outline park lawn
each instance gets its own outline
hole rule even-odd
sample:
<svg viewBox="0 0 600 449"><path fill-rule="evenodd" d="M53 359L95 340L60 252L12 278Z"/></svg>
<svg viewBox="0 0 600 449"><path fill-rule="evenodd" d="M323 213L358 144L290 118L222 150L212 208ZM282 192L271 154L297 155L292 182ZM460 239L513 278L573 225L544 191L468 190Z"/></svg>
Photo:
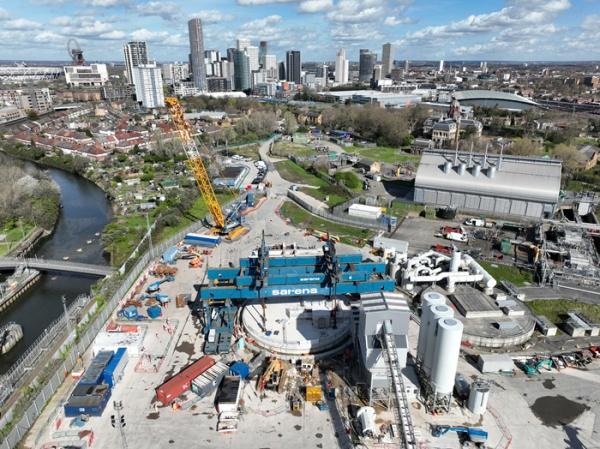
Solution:
<svg viewBox="0 0 600 449"><path fill-rule="evenodd" d="M275 163L275 166L282 178L290 182L295 183L309 185L316 187L326 187L329 183L308 172L301 166L290 160L286 160Z"/></svg>
<svg viewBox="0 0 600 449"><path fill-rule="evenodd" d="M275 155L284 157L295 156L303 158L313 156L317 154L316 150L306 145L301 144L278 141L274 145L272 152Z"/></svg>
<svg viewBox="0 0 600 449"><path fill-rule="evenodd" d="M406 153L399 149L387 147L380 147L380 146L372 148L352 146L354 147L345 148L346 151L359 155L361 157L375 161L379 161L387 163L395 163L412 161L417 163L420 159L420 156Z"/></svg>
<svg viewBox="0 0 600 449"><path fill-rule="evenodd" d="M600 305L590 304L572 300L535 300L525 303L529 306L533 313L546 316L550 321L556 324L560 324L564 321L563 317L567 312L574 311L582 312L585 316L589 318L594 322L600 322Z"/></svg>
<svg viewBox="0 0 600 449"><path fill-rule="evenodd" d="M28 223L24 223L20 226L12 227L14 226L4 225L0 230L0 234L5 234L5 240L2 242L0 242L0 256L4 256L6 254L20 242L23 238L27 238L30 234L35 228L34 224Z"/></svg>
<svg viewBox="0 0 600 449"><path fill-rule="evenodd" d="M575 192L596 191L600 191L600 186L596 184L586 183L586 182L570 179L566 185L564 190Z"/></svg>
<svg viewBox="0 0 600 449"><path fill-rule="evenodd" d="M326 186L318 188L319 189L309 188L306 187L299 189L304 193L316 199L325 203L329 206L332 207L342 203L350 199L350 196L341 188L337 186L331 185Z"/></svg>
<svg viewBox="0 0 600 449"><path fill-rule="evenodd" d="M290 220L292 224L298 227L317 230L330 233L339 237L342 243L357 246L363 246L367 240L372 239L374 235L373 231L366 229L361 229L350 226L338 224L315 216L307 212L299 206L294 203L287 201L282 206L280 210L282 217Z"/></svg>
<svg viewBox="0 0 600 449"><path fill-rule="evenodd" d="M259 148L259 144L252 144L248 146L228 148L223 154L230 155L238 155L244 157L250 158L254 160L260 160Z"/></svg>
<svg viewBox="0 0 600 449"><path fill-rule="evenodd" d="M518 287L533 283L533 273L529 271L506 265L494 264L489 262L479 261L482 267L499 282L503 280L509 281Z"/></svg>

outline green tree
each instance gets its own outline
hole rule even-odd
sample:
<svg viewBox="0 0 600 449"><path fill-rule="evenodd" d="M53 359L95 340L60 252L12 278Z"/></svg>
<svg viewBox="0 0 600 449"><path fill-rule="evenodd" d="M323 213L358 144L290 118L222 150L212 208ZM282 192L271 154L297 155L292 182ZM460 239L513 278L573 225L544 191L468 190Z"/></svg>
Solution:
<svg viewBox="0 0 600 449"><path fill-rule="evenodd" d="M285 111L283 119L283 123L284 133L288 135L292 135L297 130L298 126L298 124L294 116L290 111Z"/></svg>

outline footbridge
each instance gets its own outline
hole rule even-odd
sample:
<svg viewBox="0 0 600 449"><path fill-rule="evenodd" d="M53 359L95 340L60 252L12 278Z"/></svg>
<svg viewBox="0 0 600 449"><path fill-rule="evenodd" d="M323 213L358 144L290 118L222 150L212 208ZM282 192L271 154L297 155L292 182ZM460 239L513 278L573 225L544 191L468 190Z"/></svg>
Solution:
<svg viewBox="0 0 600 449"><path fill-rule="evenodd" d="M98 265L75 262L33 258L0 257L0 271L12 270L22 264L26 264L28 267L42 271L51 272L63 272L88 275L103 277L111 274L116 270L112 267L103 265Z"/></svg>

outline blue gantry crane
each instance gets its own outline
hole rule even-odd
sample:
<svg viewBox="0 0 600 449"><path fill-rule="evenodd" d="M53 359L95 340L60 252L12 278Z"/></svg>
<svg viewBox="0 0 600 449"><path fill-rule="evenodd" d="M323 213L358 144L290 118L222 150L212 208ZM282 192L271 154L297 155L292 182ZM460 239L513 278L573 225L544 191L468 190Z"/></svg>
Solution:
<svg viewBox="0 0 600 449"><path fill-rule="evenodd" d="M210 330L212 317L223 315L217 309L225 306L225 301L230 300L228 307L232 304L239 305L252 300L259 300L263 308L263 327L265 327L265 301L270 298L287 298L291 301L308 296L326 296L334 301L332 320L335 327L335 300L338 295L369 293L395 290L395 282L385 274L385 263L363 262L361 253L338 255L334 241L330 239L323 244L323 256L269 257L269 248L266 244L263 231L263 237L255 257L241 258L238 267L208 268L207 273L208 285L197 287L196 306L203 312L206 335Z"/></svg>

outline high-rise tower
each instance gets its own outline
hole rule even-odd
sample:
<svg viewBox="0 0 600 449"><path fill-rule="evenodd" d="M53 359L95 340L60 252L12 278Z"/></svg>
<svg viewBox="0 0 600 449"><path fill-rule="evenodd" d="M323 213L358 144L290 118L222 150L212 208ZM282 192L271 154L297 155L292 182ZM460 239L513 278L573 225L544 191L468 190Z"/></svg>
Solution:
<svg viewBox="0 0 600 449"><path fill-rule="evenodd" d="M206 69L204 61L204 47L202 27L202 21L198 18L192 18L188 23L190 45L191 65L192 77L194 85L198 90L207 91L206 73Z"/></svg>

